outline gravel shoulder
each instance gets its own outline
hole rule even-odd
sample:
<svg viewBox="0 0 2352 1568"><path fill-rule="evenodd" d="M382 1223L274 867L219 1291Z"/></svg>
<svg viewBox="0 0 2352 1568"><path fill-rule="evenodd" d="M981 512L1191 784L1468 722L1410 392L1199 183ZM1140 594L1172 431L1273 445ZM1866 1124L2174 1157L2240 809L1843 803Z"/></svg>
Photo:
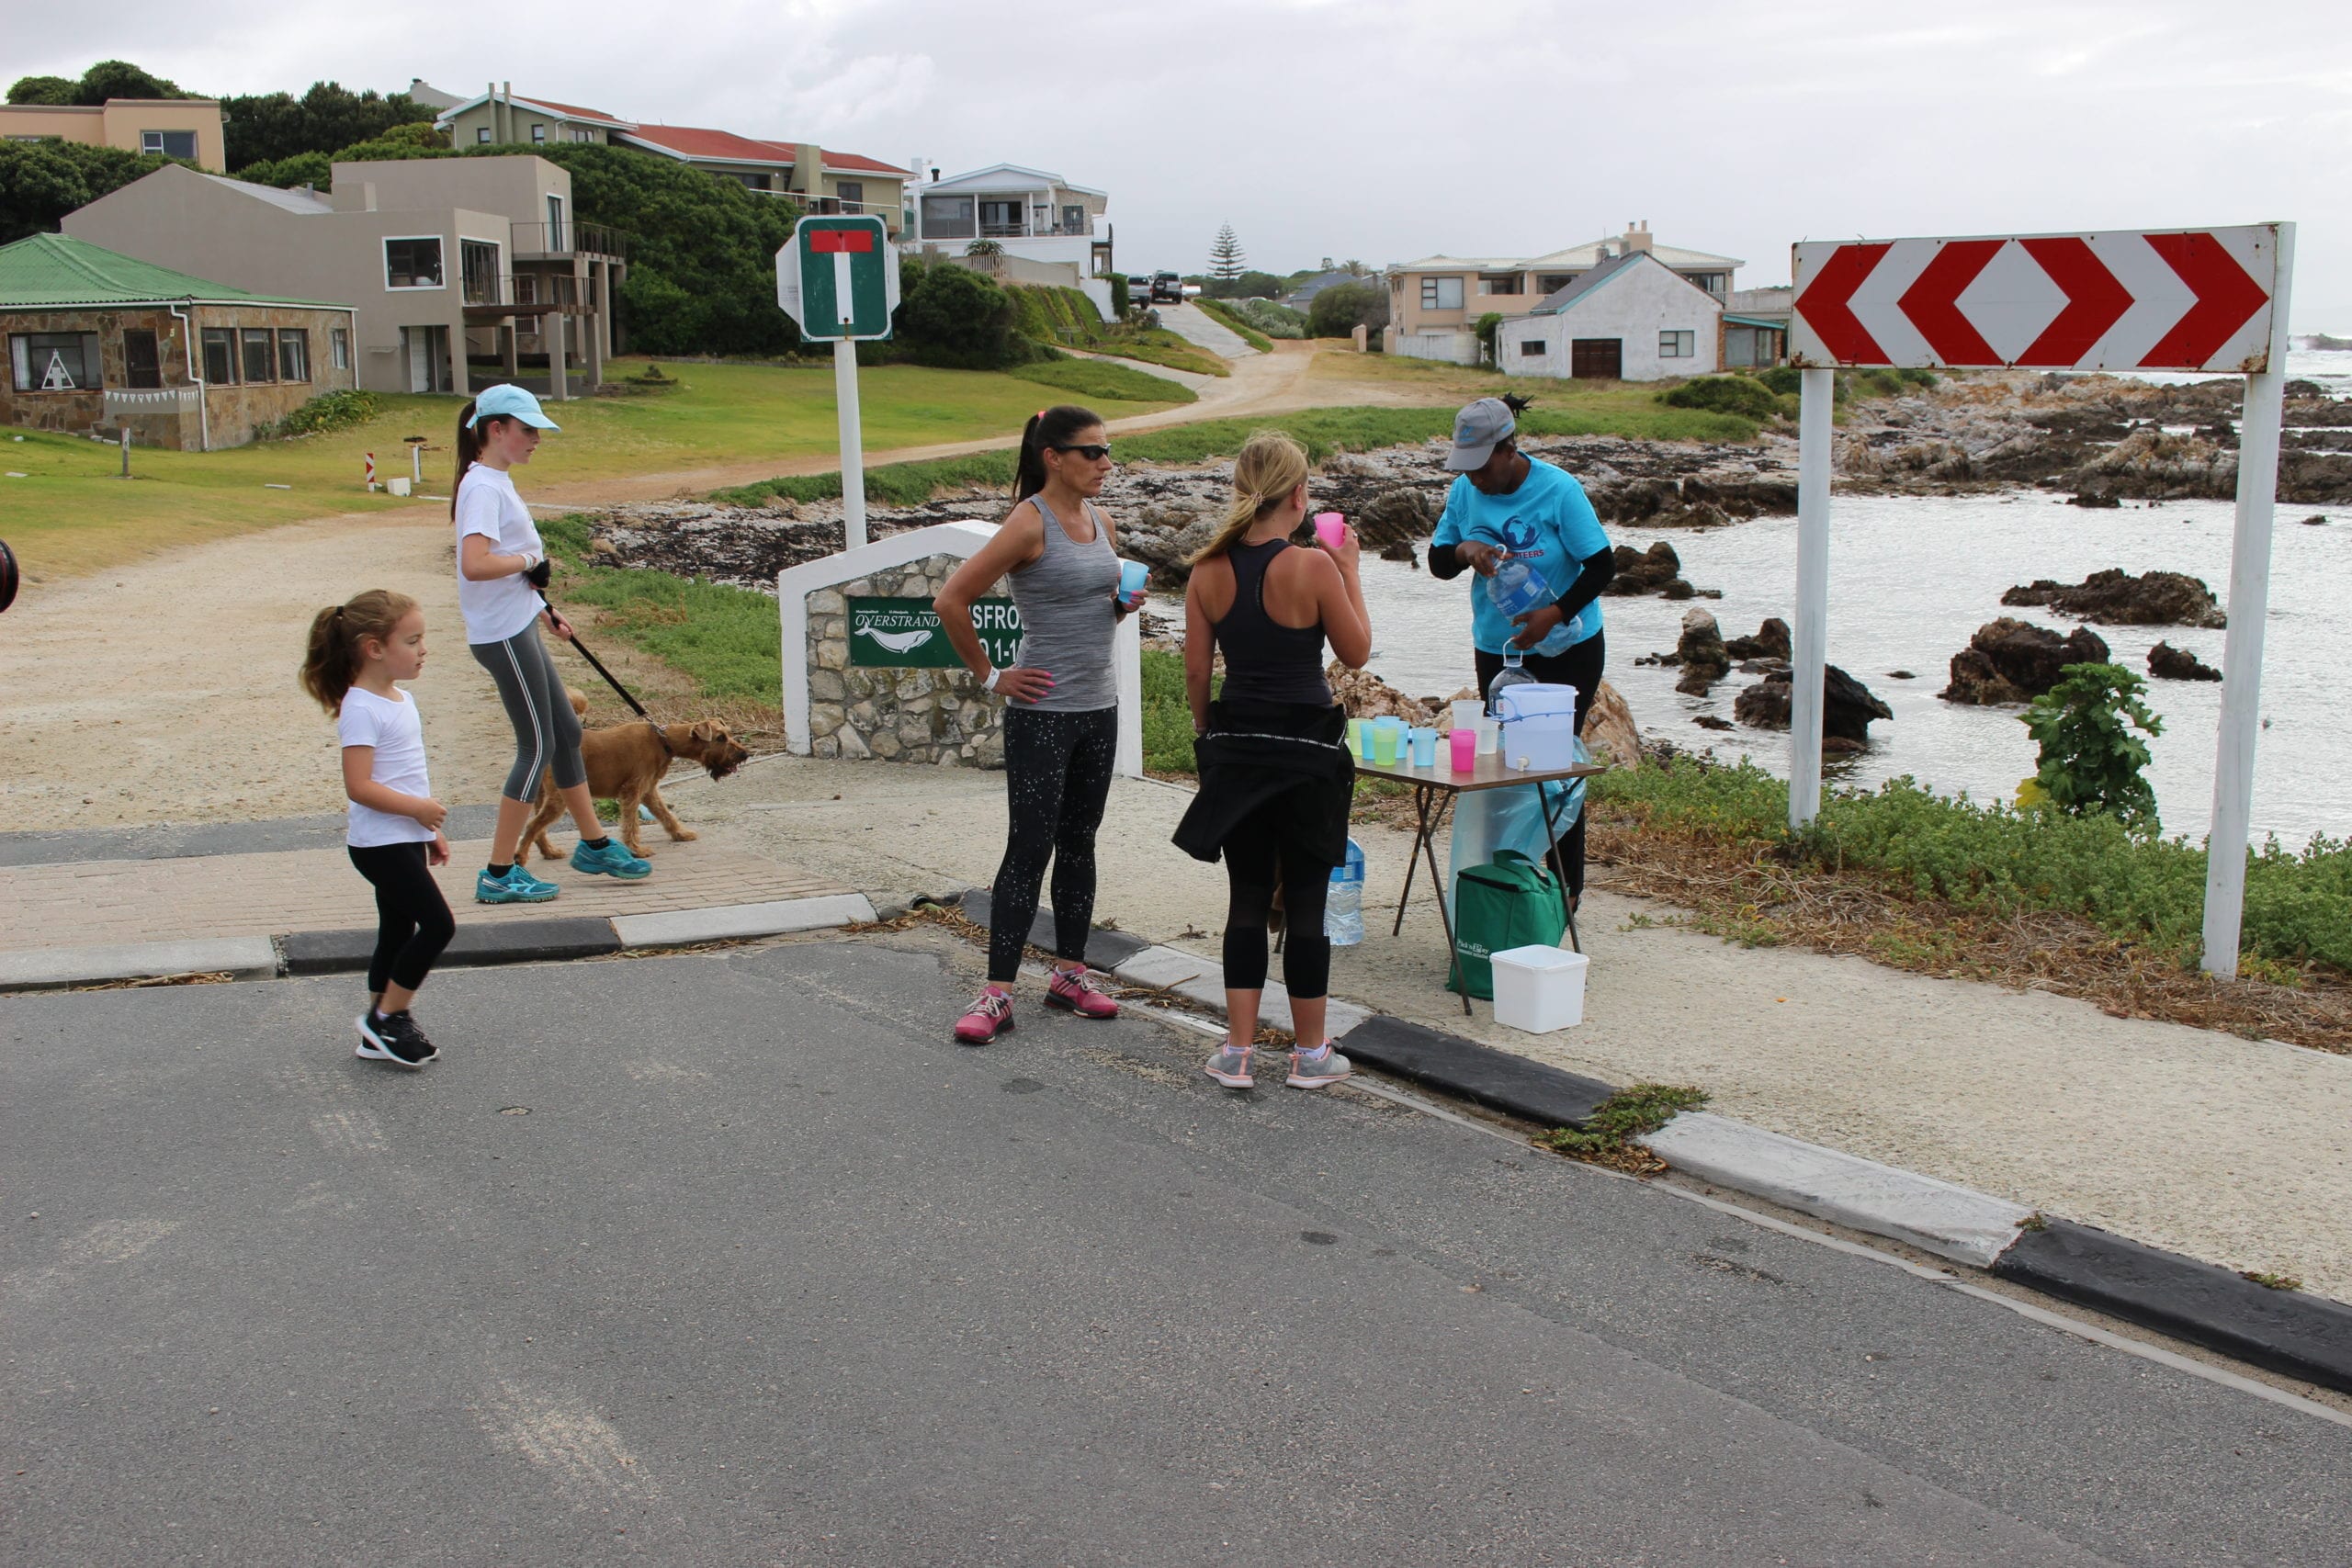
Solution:
<svg viewBox="0 0 2352 1568"><path fill-rule="evenodd" d="M1333 994L1609 1081L1695 1083L1713 1095L1713 1110L1772 1130L1942 1179L2233 1268L2281 1271L2337 1300L2352 1300L2352 1058L2165 1023L2109 1018L2086 1001L1888 970L1857 958L1744 947L1666 925L1671 906L1593 889L1582 924L1593 954L1585 1024L1555 1036L1533 1037L1497 1026L1483 1005L1470 1021L1442 987L1445 950L1424 876L1399 937L1387 934L1409 842L1404 833L1359 825L1370 865L1366 943L1335 954ZM722 784L685 786L695 821L729 822L763 853L866 891L930 891L991 881L1004 835L1004 782L996 774L779 757ZM1215 956L1227 905L1222 868L1191 861L1168 842L1191 792L1159 782L1119 781L1100 838L1098 922Z"/></svg>

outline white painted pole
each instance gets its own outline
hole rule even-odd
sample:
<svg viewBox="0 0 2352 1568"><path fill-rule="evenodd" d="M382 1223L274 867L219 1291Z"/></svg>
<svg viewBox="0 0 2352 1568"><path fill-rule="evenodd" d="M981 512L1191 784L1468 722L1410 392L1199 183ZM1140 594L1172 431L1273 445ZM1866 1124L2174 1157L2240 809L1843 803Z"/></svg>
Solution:
<svg viewBox="0 0 2352 1568"><path fill-rule="evenodd" d="M856 549L867 542L865 487L862 458L862 436L858 393L856 346L852 338L836 339L834 349L845 528L845 549Z"/></svg>
<svg viewBox="0 0 2352 1568"><path fill-rule="evenodd" d="M2281 423L2294 229L2290 223L2278 226L2277 279L2272 293L2271 339L2267 370L2247 377L2241 420L2237 496L2223 661L2224 679L2216 759L2203 928L2202 968L2221 979L2234 978L2237 973L2250 821Z"/></svg>
<svg viewBox="0 0 2352 1568"><path fill-rule="evenodd" d="M1831 471L1833 447L1834 370L1805 367L1801 373L1798 564L1792 648L1790 788L1790 825L1792 830L1807 827L1818 814L1820 805Z"/></svg>

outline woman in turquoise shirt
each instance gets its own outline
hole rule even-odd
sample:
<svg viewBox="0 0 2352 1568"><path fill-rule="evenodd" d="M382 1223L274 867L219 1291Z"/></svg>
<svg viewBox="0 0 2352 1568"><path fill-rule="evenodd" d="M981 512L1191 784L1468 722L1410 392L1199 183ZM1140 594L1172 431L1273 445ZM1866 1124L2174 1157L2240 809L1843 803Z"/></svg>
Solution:
<svg viewBox="0 0 2352 1568"><path fill-rule="evenodd" d="M1606 648L1599 596L1615 575L1613 550L1580 483L1563 469L1517 450L1514 401L1487 397L1466 406L1458 413L1447 468L1457 474L1428 552L1431 574L1443 581L1468 570L1488 579L1510 562L1523 563L1544 581L1545 597L1531 611L1508 618L1484 589L1473 588L1474 659L1479 692L1487 691L1511 647L1522 650L1526 670L1539 681L1575 686L1577 727L1581 730L1603 672ZM1582 814L1553 853L1573 903L1581 898L1585 870L1585 823ZM1546 653L1531 651L1568 626L1566 648Z"/></svg>

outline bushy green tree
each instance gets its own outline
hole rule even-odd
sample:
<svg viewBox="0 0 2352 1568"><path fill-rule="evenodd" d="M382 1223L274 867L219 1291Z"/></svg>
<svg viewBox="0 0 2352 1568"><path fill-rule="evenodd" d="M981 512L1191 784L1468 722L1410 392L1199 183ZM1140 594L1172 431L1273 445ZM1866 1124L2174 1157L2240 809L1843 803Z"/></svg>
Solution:
<svg viewBox="0 0 2352 1568"><path fill-rule="evenodd" d="M1311 303L1308 315L1310 335L1317 337L1342 337L1350 335L1359 323L1376 332L1388 323L1388 307L1385 290L1369 282L1336 285L1318 293Z"/></svg>
<svg viewBox="0 0 2352 1568"><path fill-rule="evenodd" d="M55 76L26 76L17 80L8 90L6 101L11 105L68 107L79 104L80 84L73 79Z"/></svg>
<svg viewBox="0 0 2352 1568"><path fill-rule="evenodd" d="M902 301L892 321L901 355L913 362L953 368L990 369L1025 361L1034 352L1017 332L1017 306L1007 291L988 277L951 263L924 265L908 261L902 267Z"/></svg>
<svg viewBox="0 0 2352 1568"><path fill-rule="evenodd" d="M0 141L0 244L59 228L63 216L172 162L161 155L134 153L121 149L51 140L29 143Z"/></svg>
<svg viewBox="0 0 2352 1568"><path fill-rule="evenodd" d="M2152 755L2141 735L2161 735L2161 720L2140 700L2146 684L2136 673L2118 664L2087 662L2070 666L2052 690L2034 700L2021 718L2040 746L2036 782L2051 806L2074 817L2104 812L2132 827L2155 831L2159 822L2153 788L2143 775Z"/></svg>
<svg viewBox="0 0 2352 1568"><path fill-rule="evenodd" d="M447 141L430 129L434 112L402 95L384 96L371 90L355 93L334 82L316 82L300 98L284 92L221 99L228 168L241 172L252 165L279 162L305 153L332 154L345 147L377 140L395 127L417 125L444 145Z"/></svg>
<svg viewBox="0 0 2352 1568"><path fill-rule="evenodd" d="M155 76L131 62L117 60L98 62L85 73L80 85L82 104L91 106L102 105L110 98L173 99L190 96L170 80Z"/></svg>

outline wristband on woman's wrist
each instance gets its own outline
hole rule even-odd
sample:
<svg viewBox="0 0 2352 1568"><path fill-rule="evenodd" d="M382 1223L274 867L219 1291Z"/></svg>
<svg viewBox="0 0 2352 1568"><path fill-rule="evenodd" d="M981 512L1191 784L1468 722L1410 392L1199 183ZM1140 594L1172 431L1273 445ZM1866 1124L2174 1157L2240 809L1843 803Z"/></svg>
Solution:
<svg viewBox="0 0 2352 1568"><path fill-rule="evenodd" d="M1001 668L992 667L981 682L983 689L991 692L997 691L999 679L1003 672Z"/></svg>

